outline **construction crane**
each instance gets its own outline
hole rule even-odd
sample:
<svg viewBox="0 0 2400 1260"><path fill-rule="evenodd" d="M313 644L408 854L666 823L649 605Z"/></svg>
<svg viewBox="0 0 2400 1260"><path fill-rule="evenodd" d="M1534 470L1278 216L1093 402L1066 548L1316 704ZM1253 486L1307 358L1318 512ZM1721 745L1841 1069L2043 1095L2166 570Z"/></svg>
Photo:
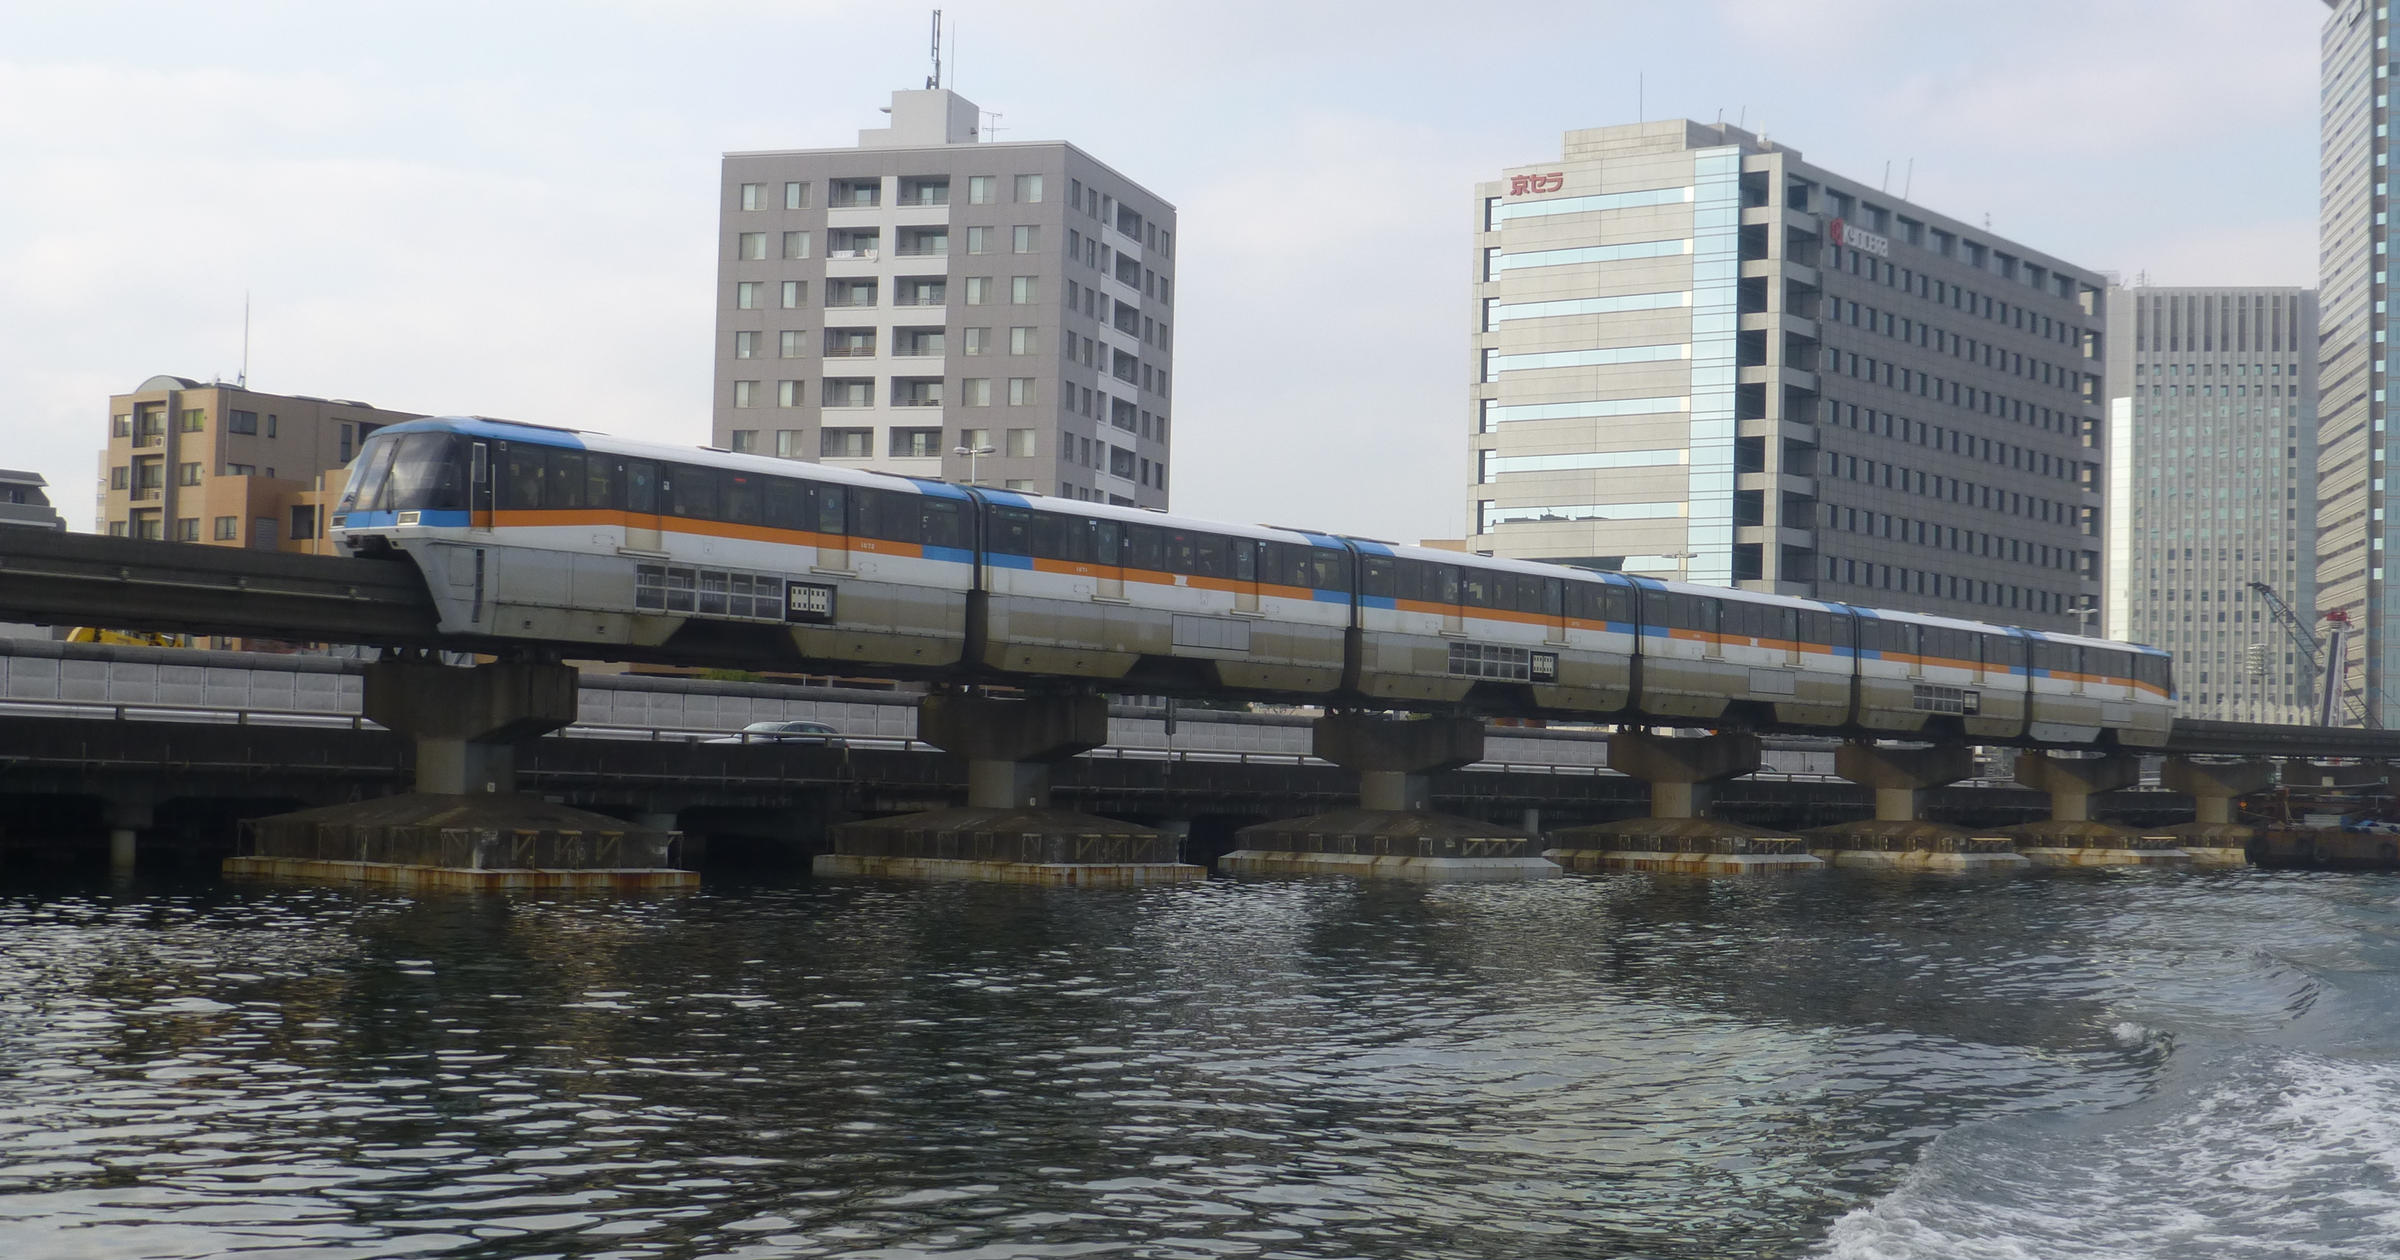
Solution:
<svg viewBox="0 0 2400 1260"><path fill-rule="evenodd" d="M2346 613L2338 609L2323 616L2334 624L2327 656L2320 657L2313 631L2268 584L2260 581L2250 581L2247 586L2268 603L2275 620L2284 625L2299 649L2299 659L2306 665L2311 681L2318 684L2317 725L2333 726L2338 704L2345 698L2341 665L2346 664L2346 641L2351 628ZM2371 710L2353 699L2348 706L2364 727L2381 727Z"/></svg>

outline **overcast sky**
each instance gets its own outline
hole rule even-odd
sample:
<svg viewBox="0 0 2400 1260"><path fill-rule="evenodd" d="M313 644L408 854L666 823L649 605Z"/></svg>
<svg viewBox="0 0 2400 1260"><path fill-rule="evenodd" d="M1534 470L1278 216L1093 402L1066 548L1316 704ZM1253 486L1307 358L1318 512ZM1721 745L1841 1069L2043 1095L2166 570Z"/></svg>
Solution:
<svg viewBox="0 0 2400 1260"><path fill-rule="evenodd" d="M1576 3L943 0L958 45L947 84L1000 115L1001 140L1069 139L1180 208L1174 505L1181 514L1323 527L1394 539L1457 536L1464 516L1472 183L1558 153L1562 130L1670 117L1742 119L1820 166L1897 190L1912 158L1911 199L2083 265L2170 285L2314 283L2319 4L2296 0L1712 0L1582 0ZM929 4L819 0L150 4L0 0L0 464L46 475L72 528L89 528L108 397L158 373L232 379L241 366L243 292L252 294L252 386L426 412L491 414L693 444L708 439L717 165L724 150L849 145L895 89L923 85Z"/></svg>

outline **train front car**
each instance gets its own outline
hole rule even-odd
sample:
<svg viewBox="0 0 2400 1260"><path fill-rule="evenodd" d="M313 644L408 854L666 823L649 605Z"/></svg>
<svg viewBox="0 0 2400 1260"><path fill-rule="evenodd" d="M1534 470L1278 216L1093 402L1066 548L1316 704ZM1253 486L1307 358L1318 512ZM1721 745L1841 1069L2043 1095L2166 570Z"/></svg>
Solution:
<svg viewBox="0 0 2400 1260"><path fill-rule="evenodd" d="M1373 701L1498 713L1609 716L1625 710L1632 692L1633 589L1623 576L1350 538L1359 555L1359 694Z"/></svg>
<svg viewBox="0 0 2400 1260"><path fill-rule="evenodd" d="M2171 662L2166 653L2147 646L2026 630L2030 643L2030 722L2027 737L2035 743L2068 746L2110 745L2155 749L2166 744L2172 722L2174 700Z"/></svg>
<svg viewBox="0 0 2400 1260"><path fill-rule="evenodd" d="M623 442L597 434L469 418L411 421L377 432L362 451L330 533L357 554L401 552L420 567L446 633L528 640L596 658L633 659L705 656L729 665L826 671L861 665L892 672L931 673L953 669L963 656L967 594L972 579L971 506L963 492L886 477L715 451Z"/></svg>
<svg viewBox="0 0 2400 1260"><path fill-rule="evenodd" d="M1340 688L1350 616L1351 553L1334 539L1287 530L1186 520L1134 509L977 488L986 520L981 576L985 631L978 664L1003 674L1120 682L1135 690L1187 694L1229 692L1267 697L1322 697Z"/></svg>

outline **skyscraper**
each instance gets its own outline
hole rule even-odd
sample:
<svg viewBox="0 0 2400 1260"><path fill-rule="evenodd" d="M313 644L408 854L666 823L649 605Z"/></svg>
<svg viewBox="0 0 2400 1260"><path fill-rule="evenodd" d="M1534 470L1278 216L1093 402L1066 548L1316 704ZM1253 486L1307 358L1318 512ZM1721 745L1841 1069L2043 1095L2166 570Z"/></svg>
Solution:
<svg viewBox="0 0 2400 1260"><path fill-rule="evenodd" d="M2315 292L2297 288L2134 288L2109 293L2106 634L2168 648L2176 655L2180 714L2252 722L2309 721L2311 676L2292 633L2250 583L2264 583L2306 622L2314 620L2315 594L2317 309Z"/></svg>
<svg viewBox="0 0 2400 1260"><path fill-rule="evenodd" d="M2319 494L2316 574L2318 611L2343 610L2358 629L2348 644L2346 690L2349 700L2368 709L2387 727L2400 723L2390 684L2400 673L2400 645L2393 642L2384 565L2389 526L2385 520L2387 354L2386 335L2389 140L2385 135L2392 52L2388 49L2389 0L2331 0L2321 40L2320 324L2317 477Z"/></svg>
<svg viewBox="0 0 2400 1260"><path fill-rule="evenodd" d="M889 128L860 131L858 147L735 153L723 157L713 441L730 449L990 485L1090 501L1163 508L1168 505L1176 215L1171 205L1069 143L982 141L977 106L945 88L893 93Z"/></svg>
<svg viewBox="0 0 2400 1260"><path fill-rule="evenodd" d="M1563 155L1477 186L1468 547L1497 555L1593 564L1637 573L2073 631L2099 595L2102 276L1803 162L1797 151L1732 127L1677 120L1567 132Z"/></svg>

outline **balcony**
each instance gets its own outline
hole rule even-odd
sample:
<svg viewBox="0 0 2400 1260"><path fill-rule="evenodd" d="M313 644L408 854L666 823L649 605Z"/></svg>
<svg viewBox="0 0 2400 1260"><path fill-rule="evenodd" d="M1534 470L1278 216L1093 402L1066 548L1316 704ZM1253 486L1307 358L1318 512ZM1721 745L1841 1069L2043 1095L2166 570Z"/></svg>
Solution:
<svg viewBox="0 0 2400 1260"><path fill-rule="evenodd" d="M148 501L159 501L162 497L162 487L156 486L143 486L134 488L131 492L131 499L137 502Z"/></svg>
<svg viewBox="0 0 2400 1260"><path fill-rule="evenodd" d="M147 432L137 435L133 440L133 444L136 448L163 446L164 436L162 432Z"/></svg>
<svg viewBox="0 0 2400 1260"><path fill-rule="evenodd" d="M825 253L825 258L830 261L876 261L879 256L879 250L874 247L860 247L858 248L829 248Z"/></svg>

